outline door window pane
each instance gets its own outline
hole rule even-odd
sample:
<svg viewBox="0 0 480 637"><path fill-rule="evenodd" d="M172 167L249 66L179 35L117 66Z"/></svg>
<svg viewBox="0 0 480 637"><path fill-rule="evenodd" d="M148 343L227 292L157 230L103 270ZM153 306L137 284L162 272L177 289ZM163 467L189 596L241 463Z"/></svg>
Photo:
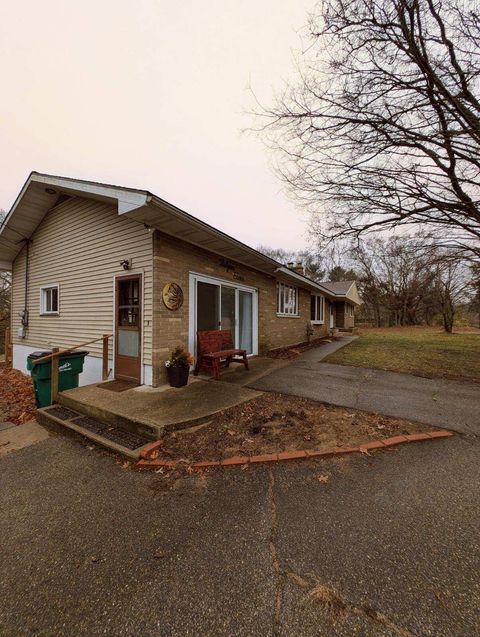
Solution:
<svg viewBox="0 0 480 637"><path fill-rule="evenodd" d="M235 326L236 304L235 296L236 297L235 289L227 286L221 286L221 329L231 331L232 335L232 340L235 340Z"/></svg>
<svg viewBox="0 0 480 637"><path fill-rule="evenodd" d="M239 289L239 347L248 351L246 353L253 353L253 294Z"/></svg>
<svg viewBox="0 0 480 637"><path fill-rule="evenodd" d="M125 330L119 329L118 334L118 355L122 356L139 357L140 332L136 330Z"/></svg>
<svg viewBox="0 0 480 637"><path fill-rule="evenodd" d="M209 283L197 282L197 331L210 330L215 330L219 329L219 325L220 315L219 317L220 286Z"/></svg>
<svg viewBox="0 0 480 637"><path fill-rule="evenodd" d="M118 280L118 326L140 327L140 283L139 279Z"/></svg>
<svg viewBox="0 0 480 637"><path fill-rule="evenodd" d="M119 308L118 315L118 325L121 326L139 327L139 308L131 307L128 308Z"/></svg>
<svg viewBox="0 0 480 637"><path fill-rule="evenodd" d="M119 306L138 305L140 304L139 293L139 279L128 279L126 280L119 280L119 295L118 302Z"/></svg>

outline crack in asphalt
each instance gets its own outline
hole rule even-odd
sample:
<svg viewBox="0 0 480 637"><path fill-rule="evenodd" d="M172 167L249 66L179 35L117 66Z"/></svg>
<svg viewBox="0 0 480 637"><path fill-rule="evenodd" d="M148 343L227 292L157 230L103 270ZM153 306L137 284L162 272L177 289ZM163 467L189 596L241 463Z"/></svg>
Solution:
<svg viewBox="0 0 480 637"><path fill-rule="evenodd" d="M375 374L373 370L366 370L359 374L357 382L354 389L354 406L351 408L358 408L359 398L360 400L360 394L364 386L373 378L374 378Z"/></svg>
<svg viewBox="0 0 480 637"><path fill-rule="evenodd" d="M335 615L350 614L361 616L395 632L400 637L417 637L419 636L403 627L399 626L392 621L384 614L366 605L357 605L349 601L334 588L325 585L318 581L310 581L292 571L284 570L284 575L301 588L307 590L305 598L307 601L320 603L330 612Z"/></svg>
<svg viewBox="0 0 480 637"><path fill-rule="evenodd" d="M274 495L275 480L271 468L269 471L269 484L268 493L270 506L271 520L269 547L274 571L276 576L275 597L273 624L273 635L279 635L281 621L281 617L283 593L285 582L285 575L280 566L277 547L278 531L278 518L276 505Z"/></svg>
<svg viewBox="0 0 480 637"><path fill-rule="evenodd" d="M269 474L268 495L271 520L269 542L269 548L276 580L272 635L279 636L281 627L283 596L287 579L306 591L305 600L311 603L315 602L320 604L333 615L339 616L343 614L348 614L362 617L394 632L399 637L419 637L415 633L398 625L381 612L365 604L357 605L350 601L333 587L327 586L315 578L309 580L293 571L281 566L278 548L277 549L279 524L275 493L275 481L273 472L270 467Z"/></svg>

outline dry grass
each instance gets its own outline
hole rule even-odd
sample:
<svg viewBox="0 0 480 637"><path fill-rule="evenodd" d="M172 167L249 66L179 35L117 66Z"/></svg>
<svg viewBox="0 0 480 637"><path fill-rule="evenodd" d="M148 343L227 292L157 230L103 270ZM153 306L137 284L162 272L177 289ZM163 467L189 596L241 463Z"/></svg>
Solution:
<svg viewBox="0 0 480 637"><path fill-rule="evenodd" d="M360 330L360 338L328 357L325 362L339 364L390 370L427 377L436 377L480 382L480 329L473 328L459 330L452 334L447 334L438 328L418 327L409 327L405 328L365 328Z"/></svg>

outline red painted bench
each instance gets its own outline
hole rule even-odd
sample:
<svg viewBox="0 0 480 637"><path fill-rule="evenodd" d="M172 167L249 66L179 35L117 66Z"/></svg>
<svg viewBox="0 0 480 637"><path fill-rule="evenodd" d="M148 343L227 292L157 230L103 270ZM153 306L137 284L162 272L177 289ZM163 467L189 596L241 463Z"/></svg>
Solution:
<svg viewBox="0 0 480 637"><path fill-rule="evenodd" d="M216 380L219 380L220 362L224 360L227 367L233 362L243 364L248 371L248 362L246 350L233 347L233 342L231 330L207 330L197 332L197 356L194 374L196 377L201 369L212 372Z"/></svg>

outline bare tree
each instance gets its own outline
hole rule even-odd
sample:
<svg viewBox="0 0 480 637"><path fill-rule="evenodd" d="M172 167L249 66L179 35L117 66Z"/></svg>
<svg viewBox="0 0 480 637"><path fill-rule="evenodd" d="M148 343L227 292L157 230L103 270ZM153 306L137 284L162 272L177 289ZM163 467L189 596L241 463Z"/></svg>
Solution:
<svg viewBox="0 0 480 637"><path fill-rule="evenodd" d="M432 293L438 270L430 250L425 250L426 240L423 236L406 237L372 238L360 242L352 248L352 257L359 275L359 286L364 305L363 312L370 316L377 326L388 325L414 325L424 322L433 298L437 304L435 309L429 309L432 315L438 308L438 302Z"/></svg>
<svg viewBox="0 0 480 637"><path fill-rule="evenodd" d="M480 264L476 264L471 267L472 280L470 288L471 288L472 297L470 300L470 310L477 314L477 322L476 326L480 328Z"/></svg>
<svg viewBox="0 0 480 637"><path fill-rule="evenodd" d="M480 259L480 210L479 199L480 165L480 20L478 2L466 0L322 0L309 23L310 47L299 64L299 82L285 90L274 108L262 113L269 118L265 127L273 144L280 150L279 169L293 194L323 220L320 233L330 238L360 235L365 232L414 224L425 224L436 227L436 244L460 247Z"/></svg>
<svg viewBox="0 0 480 637"><path fill-rule="evenodd" d="M455 319L456 309L460 302L466 300L466 294L471 283L464 263L456 259L448 258L448 254L444 259L441 254L436 264L436 271L435 289L440 305L444 328L447 333L452 333Z"/></svg>
<svg viewBox="0 0 480 637"><path fill-rule="evenodd" d="M318 282L327 280L331 281L352 280L356 280L357 274L351 267L351 261L347 245L340 249L336 245L326 246L320 244L308 249L297 251L288 251L281 248L273 248L266 246L258 246L257 250L285 265L292 266L301 266L304 275Z"/></svg>

